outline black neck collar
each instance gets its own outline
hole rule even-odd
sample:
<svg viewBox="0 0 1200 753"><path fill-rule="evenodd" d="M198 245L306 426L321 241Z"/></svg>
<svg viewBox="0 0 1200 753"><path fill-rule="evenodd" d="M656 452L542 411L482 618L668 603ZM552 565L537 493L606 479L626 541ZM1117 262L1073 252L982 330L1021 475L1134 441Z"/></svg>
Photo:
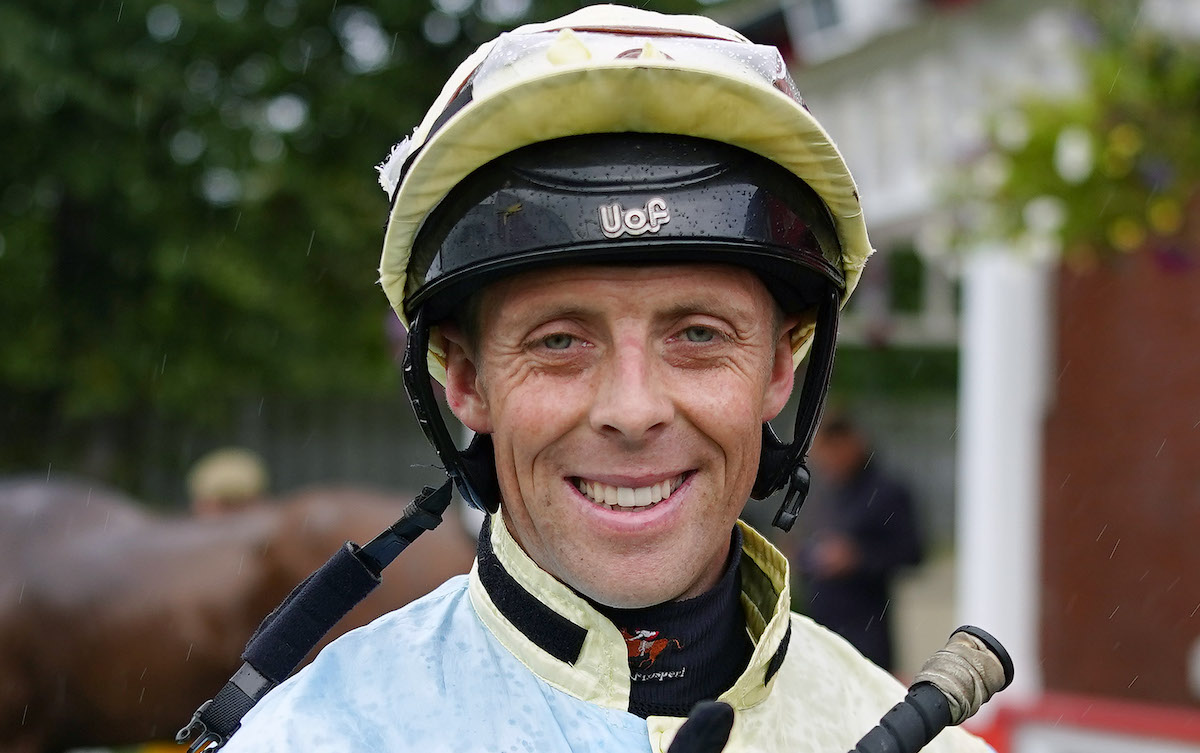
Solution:
<svg viewBox="0 0 1200 753"><path fill-rule="evenodd" d="M619 609L596 604L596 608L618 627L627 644L631 682L630 711L640 716L686 716L697 702L716 698L733 684L746 667L753 649L740 602L739 568L742 552L741 530L735 528L731 536L730 553L723 576L713 588L693 598L634 609Z"/></svg>

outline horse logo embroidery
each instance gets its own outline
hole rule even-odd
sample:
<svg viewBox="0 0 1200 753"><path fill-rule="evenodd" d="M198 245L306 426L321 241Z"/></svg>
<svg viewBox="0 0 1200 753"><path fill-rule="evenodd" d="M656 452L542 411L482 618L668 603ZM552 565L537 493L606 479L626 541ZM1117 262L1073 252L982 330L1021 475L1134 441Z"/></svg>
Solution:
<svg viewBox="0 0 1200 753"><path fill-rule="evenodd" d="M639 630L632 634L622 627L621 632L627 644L628 655L629 659L641 659L637 665L640 670L652 666L660 654L673 644L676 650L684 648L676 638L659 638L659 631Z"/></svg>

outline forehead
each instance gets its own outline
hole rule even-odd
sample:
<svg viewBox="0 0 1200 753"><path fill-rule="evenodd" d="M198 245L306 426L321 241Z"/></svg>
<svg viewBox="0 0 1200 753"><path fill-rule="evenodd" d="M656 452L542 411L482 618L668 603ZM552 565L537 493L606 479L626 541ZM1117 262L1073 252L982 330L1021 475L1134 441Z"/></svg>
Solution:
<svg viewBox="0 0 1200 753"><path fill-rule="evenodd" d="M736 266L716 264L674 265L585 265L539 269L518 274L490 285L482 293L481 306L487 322L538 314L543 309L570 308L579 311L609 309L621 312L670 313L691 309L721 313L749 320L761 319L767 324L775 319L776 303L764 284L754 273Z"/></svg>

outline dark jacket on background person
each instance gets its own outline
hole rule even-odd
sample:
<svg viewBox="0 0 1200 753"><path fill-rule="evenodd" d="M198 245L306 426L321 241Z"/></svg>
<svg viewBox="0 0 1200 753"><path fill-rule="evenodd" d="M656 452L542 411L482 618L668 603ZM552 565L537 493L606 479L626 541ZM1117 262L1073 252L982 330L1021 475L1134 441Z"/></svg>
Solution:
<svg viewBox="0 0 1200 753"><path fill-rule="evenodd" d="M910 494L904 486L881 471L877 466L869 465L845 483L829 487L808 500L797 525L803 536L795 562L801 585L800 611L844 637L866 657L885 669L893 669L893 651L890 617L891 582L899 570L919 563L922 556L922 543ZM823 536L843 535L854 544L858 554L857 564L852 571L836 577L823 577L814 565L814 549Z"/></svg>

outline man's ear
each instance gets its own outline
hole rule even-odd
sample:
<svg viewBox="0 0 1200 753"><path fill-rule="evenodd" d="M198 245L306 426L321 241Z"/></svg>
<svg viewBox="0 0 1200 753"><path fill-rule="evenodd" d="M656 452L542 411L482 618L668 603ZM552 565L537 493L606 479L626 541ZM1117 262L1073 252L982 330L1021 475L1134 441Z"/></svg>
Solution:
<svg viewBox="0 0 1200 753"><path fill-rule="evenodd" d="M475 352L459 328L451 323L442 323L432 336L440 335L443 341L446 355L446 392L447 402L454 415L466 426L477 434L491 433L493 429L491 422L490 413L477 366Z"/></svg>
<svg viewBox="0 0 1200 753"><path fill-rule="evenodd" d="M795 329L804 325L803 316L793 315L785 318L780 328L780 333L775 343L774 357L764 397L763 412L763 422L768 421L776 417L783 409L791 395L794 384L794 371L792 344L792 334Z"/></svg>

